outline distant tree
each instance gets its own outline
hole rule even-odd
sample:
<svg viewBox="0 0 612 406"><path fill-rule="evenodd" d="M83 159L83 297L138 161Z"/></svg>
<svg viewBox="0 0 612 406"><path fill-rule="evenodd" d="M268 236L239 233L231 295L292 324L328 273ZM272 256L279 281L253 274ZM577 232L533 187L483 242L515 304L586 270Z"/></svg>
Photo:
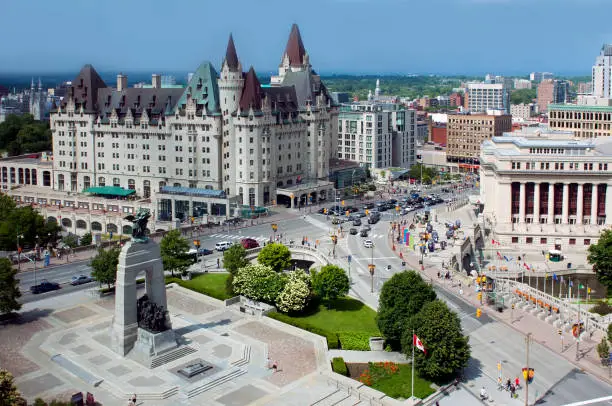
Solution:
<svg viewBox="0 0 612 406"><path fill-rule="evenodd" d="M438 176L438 172L433 168L428 167L418 163L410 167L409 174L410 178L417 179L421 179L421 172L423 179L423 183L427 184L429 183ZM421 170L421 165L422 167L422 173Z"/></svg>
<svg viewBox="0 0 612 406"><path fill-rule="evenodd" d="M324 265L320 271L313 271L311 279L314 292L330 306L330 302L347 294L350 288L349 280L345 271L340 267L333 265Z"/></svg>
<svg viewBox="0 0 612 406"><path fill-rule="evenodd" d="M0 368L0 406L27 406L27 402L25 400L21 395L14 383L14 379L12 374L6 370Z"/></svg>
<svg viewBox="0 0 612 406"><path fill-rule="evenodd" d="M19 288L19 280L16 278L17 270L13 268L9 259L5 258L0 258L0 315L21 309L21 305L17 300L21 295Z"/></svg>
<svg viewBox="0 0 612 406"><path fill-rule="evenodd" d="M285 245L278 243L271 243L263 247L257 257L259 264L267 265L277 272L280 272L289 268L291 264L291 252Z"/></svg>
<svg viewBox="0 0 612 406"><path fill-rule="evenodd" d="M537 96L537 89L517 89L512 92L510 97L512 105L521 104L527 104L532 103Z"/></svg>
<svg viewBox="0 0 612 406"><path fill-rule="evenodd" d="M161 240L160 247L163 264L165 270L170 270L173 277L175 272L181 273L186 270L192 263L192 259L187 254L189 250L189 244L187 240L181 236L180 230L174 229L167 233Z"/></svg>
<svg viewBox="0 0 612 406"><path fill-rule="evenodd" d="M610 352L610 348L607 342L607 340L604 336L601 341L597 346L596 349L600 359L608 359L609 357Z"/></svg>
<svg viewBox="0 0 612 406"><path fill-rule="evenodd" d="M80 245L83 246L88 246L92 244L92 236L91 232L86 232L80 239Z"/></svg>
<svg viewBox="0 0 612 406"><path fill-rule="evenodd" d="M247 265L249 263L246 259L246 251L244 247L240 244L234 244L228 249L224 251L223 256L223 263L226 270L232 274L234 274L241 268Z"/></svg>
<svg viewBox="0 0 612 406"><path fill-rule="evenodd" d="M120 252L120 248L112 248L107 250L101 249L99 250L97 255L91 261L90 265L92 269L91 275L100 285L105 284L110 288L116 281L117 266Z"/></svg>
<svg viewBox="0 0 612 406"><path fill-rule="evenodd" d="M67 246L71 248L74 248L78 246L78 236L77 236L74 234L68 234L68 235L62 238L62 242Z"/></svg>
<svg viewBox="0 0 612 406"><path fill-rule="evenodd" d="M408 356L412 355L413 331L425 346L426 354L415 348L415 367L419 375L437 382L445 381L453 376L467 365L471 352L467 337L463 335L461 325L457 314L453 312L440 300L435 300L425 304L419 313L409 319L404 327L402 337L402 352Z"/></svg>
<svg viewBox="0 0 612 406"><path fill-rule="evenodd" d="M9 115L3 123L0 123L0 150L5 150L10 155L17 155L25 153L52 150L51 133L48 123L34 120L32 115L26 114L21 116Z"/></svg>
<svg viewBox="0 0 612 406"><path fill-rule="evenodd" d="M419 312L424 305L436 299L436 295L432 287L424 281L418 273L414 271L405 271L394 275L389 280L384 283L380 294L377 321L379 329L389 344L395 349L399 349L402 335L408 320Z"/></svg>
<svg viewBox="0 0 612 406"><path fill-rule="evenodd" d="M612 230L603 230L597 243L589 246L588 249L587 261L592 265L598 279L609 291L612 291Z"/></svg>
<svg viewBox="0 0 612 406"><path fill-rule="evenodd" d="M55 241L61 228L54 222L45 221L45 218L30 206L16 207L14 202L9 195L0 194L0 250L9 251L17 250L17 242L18 238L21 247L33 247L38 241L45 245L50 241Z"/></svg>
<svg viewBox="0 0 612 406"><path fill-rule="evenodd" d="M249 264L244 267L239 269L233 279L233 288L235 293L239 294L251 299L265 302L271 304L275 304L278 297L285 287L286 279L284 275L273 270L270 266L259 264Z"/></svg>

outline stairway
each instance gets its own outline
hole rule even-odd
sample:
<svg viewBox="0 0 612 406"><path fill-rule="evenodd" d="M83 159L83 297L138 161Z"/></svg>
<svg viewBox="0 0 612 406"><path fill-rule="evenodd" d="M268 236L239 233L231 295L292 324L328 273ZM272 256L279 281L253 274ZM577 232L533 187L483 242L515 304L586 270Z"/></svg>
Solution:
<svg viewBox="0 0 612 406"><path fill-rule="evenodd" d="M197 350L189 346L182 346L155 357L152 357L149 367L153 369L176 360L193 353L197 351Z"/></svg>

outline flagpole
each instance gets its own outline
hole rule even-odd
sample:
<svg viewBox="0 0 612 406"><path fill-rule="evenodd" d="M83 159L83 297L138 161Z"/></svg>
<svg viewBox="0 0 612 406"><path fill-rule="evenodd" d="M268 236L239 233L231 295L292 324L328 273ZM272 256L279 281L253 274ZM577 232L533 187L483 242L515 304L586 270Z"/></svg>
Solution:
<svg viewBox="0 0 612 406"><path fill-rule="evenodd" d="M554 286L555 274L553 272L552 282L551 282L552 284L551 291L551 295L554 299Z"/></svg>
<svg viewBox="0 0 612 406"><path fill-rule="evenodd" d="M415 342L414 328L413 331L413 337L412 356L412 373L411 377L412 383L411 388L411 399L414 399L414 381L415 365L414 367L415 361Z"/></svg>

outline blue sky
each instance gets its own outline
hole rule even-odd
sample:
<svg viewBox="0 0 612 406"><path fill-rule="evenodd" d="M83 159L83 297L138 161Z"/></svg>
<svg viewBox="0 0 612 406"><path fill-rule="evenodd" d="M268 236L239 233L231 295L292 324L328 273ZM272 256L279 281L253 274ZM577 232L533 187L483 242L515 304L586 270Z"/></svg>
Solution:
<svg viewBox="0 0 612 406"><path fill-rule="evenodd" d="M279 63L292 23L298 23L313 66L322 73L379 73L524 74L534 70L570 74L587 74L603 42L612 42L612 24L608 21L612 11L612 0L257 0L147 0L0 0L1 27L3 39L0 43L0 72L77 72L83 64L90 63L100 71L193 71L204 59L220 65L229 33L233 33L239 57L245 70L252 64L258 72L274 70Z"/></svg>

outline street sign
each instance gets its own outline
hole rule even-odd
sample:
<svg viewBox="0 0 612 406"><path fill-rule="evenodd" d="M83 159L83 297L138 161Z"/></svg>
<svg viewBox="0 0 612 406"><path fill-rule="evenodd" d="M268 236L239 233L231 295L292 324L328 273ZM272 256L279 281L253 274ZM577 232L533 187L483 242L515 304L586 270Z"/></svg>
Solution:
<svg viewBox="0 0 612 406"><path fill-rule="evenodd" d="M352 262L352 256L350 255L348 255L347 259L349 264L350 263Z"/></svg>

